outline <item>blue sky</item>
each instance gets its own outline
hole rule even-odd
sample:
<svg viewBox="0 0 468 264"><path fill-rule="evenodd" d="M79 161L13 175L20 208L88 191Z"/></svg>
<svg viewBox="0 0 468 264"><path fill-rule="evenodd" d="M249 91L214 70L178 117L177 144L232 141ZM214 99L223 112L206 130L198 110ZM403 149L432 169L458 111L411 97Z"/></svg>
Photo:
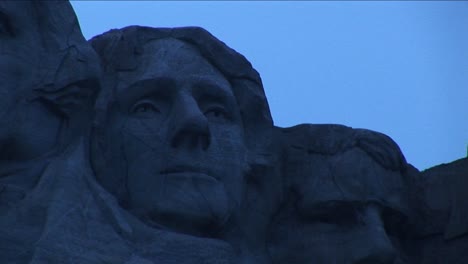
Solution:
<svg viewBox="0 0 468 264"><path fill-rule="evenodd" d="M273 117L277 126L287 127L302 123L336 123L358 128L367 128L387 134L399 144L408 161L421 170L442 163L446 163L466 156L468 141L468 2L450 1L407 2L401 1L363 1L359 2L319 1L252 1L207 1L203 2L191 1L71 1L86 39L111 29L132 25L160 27L202 26L234 49L246 56L261 74Z"/></svg>

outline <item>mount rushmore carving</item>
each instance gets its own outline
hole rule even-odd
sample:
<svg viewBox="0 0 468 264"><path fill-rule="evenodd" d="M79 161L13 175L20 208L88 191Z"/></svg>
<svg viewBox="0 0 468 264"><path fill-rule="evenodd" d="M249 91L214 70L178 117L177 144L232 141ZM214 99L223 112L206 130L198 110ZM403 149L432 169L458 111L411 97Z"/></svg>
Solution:
<svg viewBox="0 0 468 264"><path fill-rule="evenodd" d="M277 127L273 123L260 75L246 58L200 27L160 28L133 26L111 30L87 41L82 36L75 14L68 2L34 1L2 1L0 5L0 112L2 116L0 132L0 263L261 263L343 263L466 263L468 259L468 197L465 190L468 185L468 161L463 159L420 172L408 163L395 142L386 135L373 131L337 125L302 124L288 128Z"/></svg>

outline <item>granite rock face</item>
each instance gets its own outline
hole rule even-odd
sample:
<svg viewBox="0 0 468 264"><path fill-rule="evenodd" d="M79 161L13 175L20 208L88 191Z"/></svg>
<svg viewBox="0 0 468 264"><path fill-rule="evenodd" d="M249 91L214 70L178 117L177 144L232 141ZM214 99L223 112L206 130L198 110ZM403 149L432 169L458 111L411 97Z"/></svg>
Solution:
<svg viewBox="0 0 468 264"><path fill-rule="evenodd" d="M468 158L460 159L448 164L444 164L433 167L422 172L419 176L415 191L418 195L418 222L422 225L418 231L422 246L422 263L465 263L468 259L468 195L467 191L468 181Z"/></svg>
<svg viewBox="0 0 468 264"><path fill-rule="evenodd" d="M283 166L281 172L285 180L284 187L287 198L275 219L270 232L272 236L270 250L274 263L409 263L407 252L407 245L410 241L410 221L411 213L408 196L409 176L406 162L397 145L385 135L368 130L354 129L340 125L300 125L290 128L282 129L283 143Z"/></svg>
<svg viewBox="0 0 468 264"><path fill-rule="evenodd" d="M380 263L468 263L468 198L464 191L468 186L468 161L463 159L420 172L408 163L398 146L391 138L378 132L332 124L326 125L303 124L288 128L274 127L260 76L246 58L203 29L198 27L158 28L132 26L103 33L87 42L82 35L69 2L23 1L2 1L0 5L0 111L2 115L0 137L0 263L125 263L129 264L172 263L239 263L280 264L327 263L349 264Z"/></svg>
<svg viewBox="0 0 468 264"><path fill-rule="evenodd" d="M2 1L0 5L0 99L1 126L0 137L0 257L1 263L32 263L43 245L45 251L51 252L47 244L42 243L48 232L48 225L60 217L64 210L56 211L56 205L68 210L73 208L66 197L72 193L73 188L61 189L60 184L62 172L54 171L61 165L62 156L70 146L77 143L80 137L86 134L92 117L92 108L94 96L99 88L100 70L98 58L92 48L83 38L74 13L68 2Z"/></svg>

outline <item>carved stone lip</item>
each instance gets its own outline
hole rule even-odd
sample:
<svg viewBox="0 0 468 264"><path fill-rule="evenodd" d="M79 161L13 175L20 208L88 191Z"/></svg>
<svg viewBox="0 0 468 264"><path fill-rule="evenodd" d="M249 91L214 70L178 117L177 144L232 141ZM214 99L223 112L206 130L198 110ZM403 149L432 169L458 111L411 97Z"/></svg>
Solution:
<svg viewBox="0 0 468 264"><path fill-rule="evenodd" d="M213 175L208 169L204 168L187 165L178 165L174 166L171 166L164 169L160 171L160 174L182 174L197 175L210 177L215 179L218 180L218 178L214 176Z"/></svg>

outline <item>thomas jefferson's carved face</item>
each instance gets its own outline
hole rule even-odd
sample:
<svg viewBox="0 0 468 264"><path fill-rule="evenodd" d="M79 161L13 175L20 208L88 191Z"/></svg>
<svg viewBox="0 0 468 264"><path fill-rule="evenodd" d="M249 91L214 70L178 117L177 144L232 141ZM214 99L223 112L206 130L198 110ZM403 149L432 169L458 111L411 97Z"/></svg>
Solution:
<svg viewBox="0 0 468 264"><path fill-rule="evenodd" d="M145 45L138 71L120 74L116 103L109 112L108 143L120 147L121 163L125 163L126 171L121 171L126 179L129 210L148 223L177 231L198 235L209 235L226 221L236 206L241 200L244 182L243 177L246 161L246 151L243 138L243 128L239 109L229 83L222 74L205 59L190 45L174 39L162 39L149 42Z"/></svg>

